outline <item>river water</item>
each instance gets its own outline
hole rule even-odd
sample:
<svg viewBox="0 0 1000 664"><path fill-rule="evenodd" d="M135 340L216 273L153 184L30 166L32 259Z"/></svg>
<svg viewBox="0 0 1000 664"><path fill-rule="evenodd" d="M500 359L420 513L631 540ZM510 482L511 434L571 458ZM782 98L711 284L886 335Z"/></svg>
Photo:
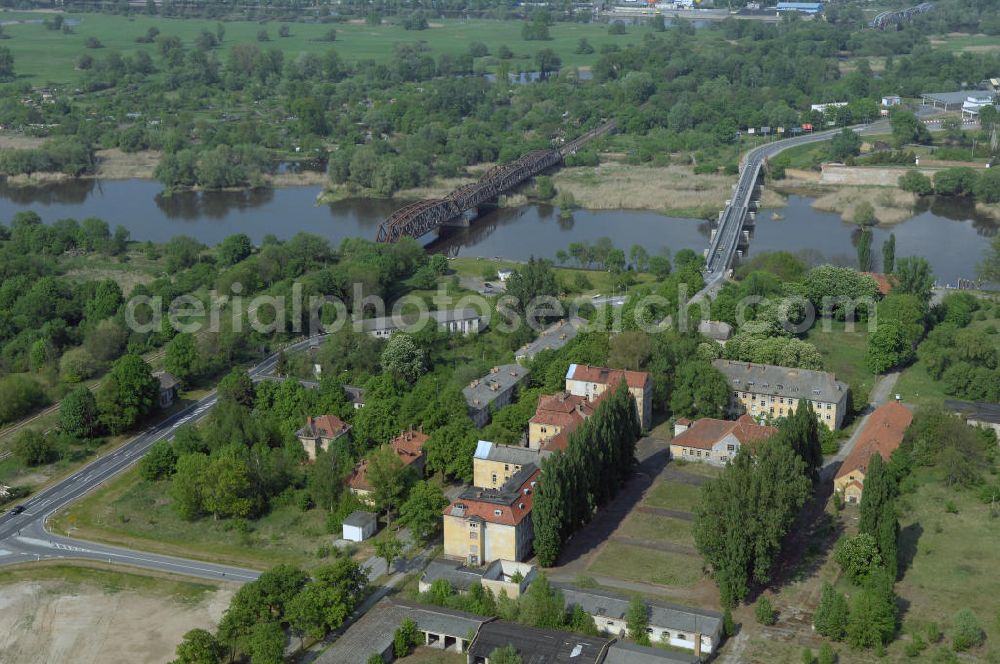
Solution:
<svg viewBox="0 0 1000 664"><path fill-rule="evenodd" d="M303 230L327 238L335 246L346 237L357 236L374 239L378 224L401 204L397 201L354 199L316 206L317 186L303 186L249 192L193 193L161 198L161 183L139 179L114 181L84 180L32 188L0 188L0 222L7 223L17 211L34 210L48 223L67 217L82 219L92 215L128 229L135 240L161 242L183 233L211 245L234 233L244 232L257 242L269 233L285 239ZM431 249L455 255L527 259L530 255L550 257L574 241L594 241L605 235L626 251L635 243L652 252L690 248L700 252L707 246L712 225L704 220L673 218L647 211L576 211L570 220L560 219L557 210L543 204L489 211L467 228L450 228L425 238ZM952 200L938 199L923 203L916 216L889 229L875 228L873 250L878 264L881 244L891 231L896 234L896 256L919 255L928 257L940 282L955 284L959 278L974 278L975 266L998 228L997 222L977 215L970 204ZM780 212L784 219L774 220L768 210L759 214L749 253L778 250L809 253L812 261L828 260L845 265L855 264L857 230L834 214L813 210L809 198L793 196Z"/></svg>

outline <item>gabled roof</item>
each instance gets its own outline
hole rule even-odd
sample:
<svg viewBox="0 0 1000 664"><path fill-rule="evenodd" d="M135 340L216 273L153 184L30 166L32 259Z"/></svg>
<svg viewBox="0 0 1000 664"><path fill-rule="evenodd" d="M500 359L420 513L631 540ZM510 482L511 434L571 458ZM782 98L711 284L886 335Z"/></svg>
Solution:
<svg viewBox="0 0 1000 664"><path fill-rule="evenodd" d="M166 371L161 371L153 374L153 378L157 378L161 390L173 389L181 384L178 379L170 373Z"/></svg>
<svg viewBox="0 0 1000 664"><path fill-rule="evenodd" d="M744 414L735 421L730 421L711 418L702 418L693 423L688 429L677 436L671 441L671 445L707 450L711 450L716 443L731 434L743 445L752 444L766 439L778 431L776 427L757 424L749 415Z"/></svg>
<svg viewBox="0 0 1000 664"><path fill-rule="evenodd" d="M863 274L872 278L878 286L880 294L884 296L889 294L892 289L892 284L888 276L882 273L868 272L863 272Z"/></svg>
<svg viewBox="0 0 1000 664"><path fill-rule="evenodd" d="M470 662L477 658L487 658L493 650L511 645L516 649L524 664L599 664L603 659L610 642L606 639L585 636L571 632L536 628L501 620L493 620L483 624L469 648Z"/></svg>
<svg viewBox="0 0 1000 664"><path fill-rule="evenodd" d="M632 643L617 641L610 645L607 655L602 664L699 664L700 660L697 656L670 651L660 648L641 646Z"/></svg>
<svg viewBox="0 0 1000 664"><path fill-rule="evenodd" d="M577 426L580 421L593 413L594 405L583 396L572 395L564 391L553 395L544 395L539 398L539 402L534 415L529 422L537 424L562 427Z"/></svg>
<svg viewBox="0 0 1000 664"><path fill-rule="evenodd" d="M731 390L833 403L838 403L844 396L848 389L847 384L836 380L834 374L827 372L752 363L737 360L717 359L711 364L727 378Z"/></svg>
<svg viewBox="0 0 1000 664"><path fill-rule="evenodd" d="M423 447L429 437L421 432L409 430L403 432L390 442L391 446L404 465L408 466L423 458ZM363 458L356 465L345 481L348 486L356 490L370 491L372 488L366 477L368 460Z"/></svg>
<svg viewBox="0 0 1000 664"><path fill-rule="evenodd" d="M523 466L533 463L539 466L540 458L545 455L540 451L518 446L500 445L489 441L479 441L473 458Z"/></svg>
<svg viewBox="0 0 1000 664"><path fill-rule="evenodd" d="M836 476L837 480L856 471L867 472L867 465L873 454L878 453L886 461L902 441L906 430L912 421L912 412L905 406L897 402L891 402L881 406L871 413L863 429L859 434L854 447L844 460Z"/></svg>
<svg viewBox="0 0 1000 664"><path fill-rule="evenodd" d="M649 626L674 631L697 633L716 637L722 626L722 615L716 612L663 602L647 600ZM585 589L557 583L553 584L562 591L566 608L570 609L574 606L578 606L592 616L604 616L611 619L625 620L630 604L630 598L616 593L595 589Z"/></svg>
<svg viewBox="0 0 1000 664"><path fill-rule="evenodd" d="M571 380L617 386L624 377L629 388L644 388L649 380L649 373L645 372L614 369L577 364L571 364L565 378Z"/></svg>
<svg viewBox="0 0 1000 664"><path fill-rule="evenodd" d="M348 432L351 427L335 415L322 415L317 417L308 416L305 425L295 433L297 437L314 438L323 438L334 439Z"/></svg>
<svg viewBox="0 0 1000 664"><path fill-rule="evenodd" d="M542 471L534 464L528 464L515 474L499 489L488 489L468 486L451 504L444 508L442 514L463 518L479 519L488 523L513 526L518 524L531 513L535 491L534 484Z"/></svg>

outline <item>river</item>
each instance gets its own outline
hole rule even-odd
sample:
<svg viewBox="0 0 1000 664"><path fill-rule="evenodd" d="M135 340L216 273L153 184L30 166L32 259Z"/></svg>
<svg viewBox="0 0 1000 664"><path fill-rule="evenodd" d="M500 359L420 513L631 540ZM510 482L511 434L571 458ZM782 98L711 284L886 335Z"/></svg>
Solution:
<svg viewBox="0 0 1000 664"><path fill-rule="evenodd" d="M234 233L243 232L259 243L268 233L285 239L300 231L325 236L335 246L346 237L357 236L374 239L378 224L399 206L399 201L354 199L316 206L316 186L290 187L249 192L193 193L161 198L161 183L139 179L114 181L81 180L31 188L0 187L0 222L7 223L17 211L34 210L48 223L67 217L82 219L92 215L128 229L135 240L161 242L183 233L211 245ZM623 210L575 212L570 220L559 219L558 210L543 204L489 211L467 228L446 228L439 237L427 237L430 249L456 255L526 259L531 255L550 257L574 241L594 241L605 235L626 252L635 243L652 252L690 248L700 252L707 246L712 224L702 220L667 217L654 212ZM914 217L891 228L874 228L873 249L878 266L881 244L891 231L896 234L896 256L920 255L928 257L940 282L955 284L959 278L973 278L976 266L999 224L977 214L968 202L935 199L923 202ZM759 214L749 253L777 250L810 253L812 259L854 265L857 230L834 214L813 210L808 197L792 196L776 221L767 210Z"/></svg>

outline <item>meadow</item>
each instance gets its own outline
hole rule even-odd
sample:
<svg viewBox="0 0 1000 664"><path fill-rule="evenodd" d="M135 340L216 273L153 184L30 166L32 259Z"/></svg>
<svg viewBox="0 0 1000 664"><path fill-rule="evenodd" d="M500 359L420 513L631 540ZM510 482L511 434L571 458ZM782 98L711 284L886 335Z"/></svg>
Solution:
<svg viewBox="0 0 1000 664"><path fill-rule="evenodd" d="M475 41L487 45L490 54L476 60L477 71L490 71L495 68L497 48L504 44L514 52L511 72L535 70L534 54L549 47L561 57L563 67L587 68L597 62L602 46L614 44L622 46L639 41L651 29L639 26L630 26L626 35L609 35L607 24L558 23L550 27L551 40L526 42L521 35L522 21L440 19L431 21L427 30L409 31L397 24L368 25L361 21L328 24L237 21L224 23L224 41L214 52L223 60L234 44L255 43L264 49L279 48L289 60L303 53L323 53L332 47L348 62L370 59L382 64L392 61L395 45L425 42L431 57L464 54ZM186 46L191 46L202 31L216 32L216 21L196 19L171 19L155 16L121 16L98 14L66 14L68 20L77 21L70 34L48 29L40 24L15 21L37 21L50 14L24 12L0 12L0 23L5 23L4 31L10 38L1 43L13 52L18 78L34 84L72 84L81 80L83 73L75 68L76 59L85 53L97 58L113 50L125 55L145 50L157 60L157 44L138 44L135 40L153 26L162 34L179 37ZM580 38L586 38L595 49L590 55L574 53ZM87 49L85 43L90 36L102 43L102 48ZM331 29L336 31L336 42L322 41L323 36ZM281 25L289 25L290 37L277 36ZM265 29L271 40L258 43L257 34Z"/></svg>

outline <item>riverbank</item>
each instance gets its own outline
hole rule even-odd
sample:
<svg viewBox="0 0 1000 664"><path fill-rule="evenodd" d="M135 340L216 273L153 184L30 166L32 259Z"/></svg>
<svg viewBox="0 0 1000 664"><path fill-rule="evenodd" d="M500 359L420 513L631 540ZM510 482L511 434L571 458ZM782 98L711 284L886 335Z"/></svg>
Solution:
<svg viewBox="0 0 1000 664"><path fill-rule="evenodd" d="M811 177L812 172L799 173L790 169L786 173L787 179L770 183L769 187L780 194L807 196L814 199L811 205L814 209L838 214L844 222L854 223L854 215L857 208L861 203L866 202L872 205L879 225L886 226L894 226L916 216L918 196L897 187L879 186L832 185L819 182L818 173Z"/></svg>

